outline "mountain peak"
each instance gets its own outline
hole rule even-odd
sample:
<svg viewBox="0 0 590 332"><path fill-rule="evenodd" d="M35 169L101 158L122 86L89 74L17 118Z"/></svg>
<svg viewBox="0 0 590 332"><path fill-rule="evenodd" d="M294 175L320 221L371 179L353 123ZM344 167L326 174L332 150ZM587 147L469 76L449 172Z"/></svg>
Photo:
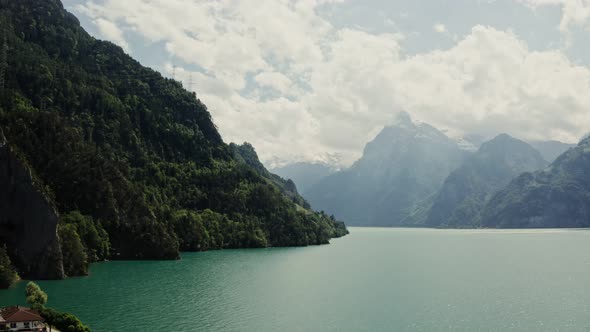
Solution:
<svg viewBox="0 0 590 332"><path fill-rule="evenodd" d="M426 220L427 225L439 227L477 227L479 222L479 212L483 207L489 197L504 186L521 173L539 170L546 166L546 162L538 151L526 143L506 134L502 134L481 145L480 149L466 160L461 167L457 169L448 176L439 192L435 198Z"/></svg>
<svg viewBox="0 0 590 332"><path fill-rule="evenodd" d="M343 218L352 225L371 226L402 225L418 205L433 195L438 189L450 172L458 167L464 159L464 152L460 150L456 143L439 130L427 124L422 123L414 124L407 113L399 113L397 125L388 126L371 141L366 146L362 157L350 168L328 176L306 191L307 197L313 206Z"/></svg>
<svg viewBox="0 0 590 332"><path fill-rule="evenodd" d="M587 171L590 165L587 153L590 142L590 137L581 142L577 147L571 148L556 159L549 168L530 173L524 174L516 178L506 187L492 196L481 213L481 225L485 227L516 228L572 228L588 227L590 223L590 210L587 203L590 192L590 179Z"/></svg>
<svg viewBox="0 0 590 332"><path fill-rule="evenodd" d="M490 148L491 147L498 147L496 146L502 147L511 146L515 144L528 145L528 144L507 134L503 133L498 135L492 139L486 142L485 142L480 146L480 150L486 151L485 150Z"/></svg>
<svg viewBox="0 0 590 332"><path fill-rule="evenodd" d="M411 117L410 114L404 111L398 112L392 124L392 126L401 127L412 127L414 126L414 122L413 122Z"/></svg>
<svg viewBox="0 0 590 332"><path fill-rule="evenodd" d="M534 166L530 169L525 169L524 171L534 170L535 167L540 168L547 163L540 152L528 143L517 138L515 138L507 134L500 134L493 139L483 144L480 148L479 152L481 152L498 156L503 156L512 160L526 161L525 164L532 165Z"/></svg>
<svg viewBox="0 0 590 332"><path fill-rule="evenodd" d="M501 133L492 139L491 141L509 141L516 140L516 139L509 135L505 133Z"/></svg>
<svg viewBox="0 0 590 332"><path fill-rule="evenodd" d="M491 140L481 145L480 151L485 152L489 152L494 151L498 153L505 154L510 151L531 152L535 151L534 155L538 153L532 146L525 142L519 139L513 137L504 133L497 136ZM539 155L540 159L541 157L540 153Z"/></svg>

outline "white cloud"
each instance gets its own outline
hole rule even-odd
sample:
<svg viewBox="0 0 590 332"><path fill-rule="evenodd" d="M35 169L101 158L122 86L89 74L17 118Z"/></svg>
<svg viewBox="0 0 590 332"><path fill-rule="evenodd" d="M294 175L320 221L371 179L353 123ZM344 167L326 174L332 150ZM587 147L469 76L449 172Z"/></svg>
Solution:
<svg viewBox="0 0 590 332"><path fill-rule="evenodd" d="M103 18L98 18L93 21L97 27L101 35L101 37L111 41L121 47L127 52L129 52L129 46L127 42L124 37L122 30L114 23Z"/></svg>
<svg viewBox="0 0 590 332"><path fill-rule="evenodd" d="M373 33L349 27L337 28L318 14L318 6L340 1L318 0L260 0L255 3L235 0L208 1L204 0L94 0L76 9L96 21L104 20L134 31L147 42L164 42L166 52L190 65L198 65L204 71L188 73L180 66L176 77L186 85L190 76L199 96L206 104L226 141L248 141L254 144L263 160L297 160L332 161L336 153L349 165L359 156L365 143L390 121L398 110L406 110L419 120L457 132L491 134L503 132L530 139L559 139L572 142L590 129L590 69L573 64L561 51L533 52L515 33L477 25L453 47L410 56L405 55L402 48L403 34ZM162 67L170 73L172 66L168 63Z"/></svg>
<svg viewBox="0 0 590 332"><path fill-rule="evenodd" d="M433 29L435 32L442 33L446 33L447 31L447 29L445 25L440 23L433 25Z"/></svg>
<svg viewBox="0 0 590 332"><path fill-rule="evenodd" d="M559 27L560 31L564 33L569 33L572 27L576 27L590 28L590 0L516 0L519 2L534 8L545 6L560 6L562 10L562 18Z"/></svg>
<svg viewBox="0 0 590 332"><path fill-rule="evenodd" d="M400 78L408 78L407 83L395 92L403 99L402 105L421 119L440 126L463 131L490 134L506 132L528 139L546 139L551 138L574 142L586 128L590 127L590 71L587 67L575 66L561 51L534 52L529 50L527 45L510 32L499 31L489 27L478 26L473 28L472 33L448 51L437 51L410 58L396 66Z"/></svg>
<svg viewBox="0 0 590 332"><path fill-rule="evenodd" d="M254 77L254 79L260 87L266 87L270 88L287 96L293 96L298 94L298 88L294 86L291 80L285 75L279 72L262 72Z"/></svg>

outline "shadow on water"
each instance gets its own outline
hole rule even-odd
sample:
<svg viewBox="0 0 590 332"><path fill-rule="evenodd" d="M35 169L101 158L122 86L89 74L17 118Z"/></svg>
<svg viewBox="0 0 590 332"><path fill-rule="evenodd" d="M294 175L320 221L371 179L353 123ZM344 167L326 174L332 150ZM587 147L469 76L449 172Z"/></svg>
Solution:
<svg viewBox="0 0 590 332"><path fill-rule="evenodd" d="M216 251L200 253L184 253L180 261L114 261L92 265L90 277L38 282L49 293L49 305L76 314L96 331L138 330L160 331L172 328L177 331L347 331L436 330L585 330L590 328L590 290L583 286L590 278L590 233L586 230L481 230L390 229L352 228L350 236L332 241L331 245L314 247ZM24 281L15 288L0 292L0 305L24 303Z"/></svg>

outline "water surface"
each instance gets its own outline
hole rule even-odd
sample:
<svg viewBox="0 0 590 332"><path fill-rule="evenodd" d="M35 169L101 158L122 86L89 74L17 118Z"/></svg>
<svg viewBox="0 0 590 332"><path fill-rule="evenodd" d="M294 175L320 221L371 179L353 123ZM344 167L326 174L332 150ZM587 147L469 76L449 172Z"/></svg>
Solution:
<svg viewBox="0 0 590 332"><path fill-rule="evenodd" d="M237 250L184 254L181 261L111 262L91 265L91 277L38 283L48 292L50 306L76 314L96 331L415 331L579 331L590 329L590 232L578 230L549 230L515 231L400 229L353 228L350 235L327 246L283 249ZM0 292L0 306L24 302L24 283L19 283L16 288Z"/></svg>

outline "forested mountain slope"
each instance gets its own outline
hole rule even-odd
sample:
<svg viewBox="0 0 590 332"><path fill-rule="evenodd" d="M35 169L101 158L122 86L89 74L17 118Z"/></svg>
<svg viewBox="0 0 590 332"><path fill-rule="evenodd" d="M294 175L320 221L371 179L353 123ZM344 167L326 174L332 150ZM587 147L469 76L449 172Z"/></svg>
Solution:
<svg viewBox="0 0 590 332"><path fill-rule="evenodd" d="M436 196L427 217L425 225L432 227L479 227L479 213L489 198L496 192L501 189L517 176L525 172L536 171L546 166L546 162L538 151L528 144L505 134L502 134L488 142L484 143L477 152L466 160L461 167L451 173Z"/></svg>
<svg viewBox="0 0 590 332"><path fill-rule="evenodd" d="M514 228L554 228L577 227L590 227L590 138L586 138L576 147L569 150L555 160L550 166L543 170L530 173L525 173L515 179L506 187L500 191L491 199L482 212L481 222L483 227Z"/></svg>
<svg viewBox="0 0 590 332"><path fill-rule="evenodd" d="M259 163L253 148L246 147L248 159L223 142L205 105L178 82L163 77L157 72L142 66L112 43L99 41L87 34L74 16L66 11L59 0L0 0L0 99L0 123L10 148L38 179L38 185L61 216L57 229L68 274L85 274L87 262L106 258L145 259L173 259L179 257L179 250L204 250L213 248L279 246L297 246L324 243L347 232L344 225L322 214L311 211L290 183L270 174ZM6 211L0 211L0 218L6 226L0 233L0 244L14 234L6 230L21 227ZM9 242L8 252L13 259L17 254ZM15 262L21 273L23 262Z"/></svg>

